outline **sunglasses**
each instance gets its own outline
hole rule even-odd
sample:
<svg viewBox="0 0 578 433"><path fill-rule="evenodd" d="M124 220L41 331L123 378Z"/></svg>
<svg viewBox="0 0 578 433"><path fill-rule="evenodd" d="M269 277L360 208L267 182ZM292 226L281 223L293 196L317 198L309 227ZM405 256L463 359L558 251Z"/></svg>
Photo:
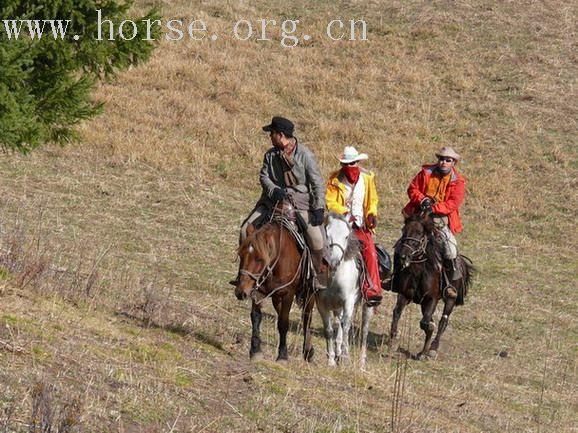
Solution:
<svg viewBox="0 0 578 433"><path fill-rule="evenodd" d="M352 161L354 162L345 163L341 163L342 166L350 166L354 165L358 163L358 161Z"/></svg>
<svg viewBox="0 0 578 433"><path fill-rule="evenodd" d="M454 161L454 159L449 157L438 157L438 160L439 162L443 162L450 163Z"/></svg>

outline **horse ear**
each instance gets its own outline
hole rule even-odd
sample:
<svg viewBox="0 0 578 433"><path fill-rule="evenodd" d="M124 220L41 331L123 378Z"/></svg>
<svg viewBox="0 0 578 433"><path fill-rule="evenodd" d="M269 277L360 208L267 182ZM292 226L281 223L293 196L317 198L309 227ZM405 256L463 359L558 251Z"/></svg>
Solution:
<svg viewBox="0 0 578 433"><path fill-rule="evenodd" d="M255 230L255 226L251 223L249 224L248 225L246 231L247 236L250 236Z"/></svg>
<svg viewBox="0 0 578 433"><path fill-rule="evenodd" d="M404 225L407 224L407 223L411 216L412 215L407 213L403 211L402 210L402 215L404 219Z"/></svg>

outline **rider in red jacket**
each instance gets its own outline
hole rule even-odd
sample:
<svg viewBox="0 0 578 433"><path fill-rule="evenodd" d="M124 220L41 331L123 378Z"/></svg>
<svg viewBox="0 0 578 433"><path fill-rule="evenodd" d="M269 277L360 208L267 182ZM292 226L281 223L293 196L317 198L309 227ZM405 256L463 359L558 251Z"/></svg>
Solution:
<svg viewBox="0 0 578 433"><path fill-rule="evenodd" d="M444 147L435 155L438 159L437 164L424 165L421 170L410 183L407 192L410 199L409 203L404 207L403 212L406 216L424 211L430 213L436 226L440 231L443 248L443 256L445 260L445 266L449 273L450 284L455 286L455 281L461 278L461 271L456 261L458 254L458 245L454 234L461 232L462 226L459 209L464 199L465 191L465 180L457 171L455 166L462 157L450 147ZM451 294L455 294L455 289L446 291Z"/></svg>

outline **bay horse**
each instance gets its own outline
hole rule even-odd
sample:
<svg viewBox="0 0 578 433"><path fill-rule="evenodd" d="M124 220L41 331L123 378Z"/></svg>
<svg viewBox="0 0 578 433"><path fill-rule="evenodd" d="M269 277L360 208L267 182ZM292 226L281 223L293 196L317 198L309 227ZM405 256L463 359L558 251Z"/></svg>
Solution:
<svg viewBox="0 0 578 433"><path fill-rule="evenodd" d="M456 285L457 296L444 292L444 285L448 278L443 271L442 262L441 246L436 237L436 229L430 216L417 214L406 217L401 238L396 242L394 258L394 272L392 280L392 291L398 293L396 304L394 308L389 341L390 349L395 348L397 343L398 322L405 307L408 303L413 302L421 306L422 316L419 327L425 332L425 341L422 349L414 358L419 359L428 356L434 357L437 353L441 338L448 325L449 317L456 305L463 305L471 280L474 269L470 261L460 255L458 262L462 272L462 277ZM444 309L438 325L437 333L432 343L432 337L436 327L432 319L440 299L444 300Z"/></svg>
<svg viewBox="0 0 578 433"><path fill-rule="evenodd" d="M360 271L356 263L359 255L359 242L353 233L351 225L343 216L330 212L326 224L327 238L330 250L329 260L330 280L327 289L318 291L315 295L317 307L323 321L327 350L328 362L329 366L335 366L337 362L345 360L349 355L349 333L355 307L363 300L360 285ZM360 364L361 368L365 367L368 329L374 308L368 306L363 302L361 333L361 345ZM334 318L338 319L336 336L333 325Z"/></svg>
<svg viewBox="0 0 578 433"><path fill-rule="evenodd" d="M238 255L240 259L239 269L234 291L236 297L240 300L251 298L252 302L251 316L252 330L250 349L250 359L257 360L262 358L260 328L262 317L261 304L270 297L278 317L277 324L279 339L277 361L288 360L287 343L287 334L289 327L289 312L296 296L303 301L302 316L302 323L304 335L303 356L308 361L312 360L314 353L310 332L311 315L315 300L310 285L303 277L303 269L306 265L306 257L302 255L295 239L287 227L279 220L274 219L256 230L252 224L248 226L247 236L238 249Z"/></svg>

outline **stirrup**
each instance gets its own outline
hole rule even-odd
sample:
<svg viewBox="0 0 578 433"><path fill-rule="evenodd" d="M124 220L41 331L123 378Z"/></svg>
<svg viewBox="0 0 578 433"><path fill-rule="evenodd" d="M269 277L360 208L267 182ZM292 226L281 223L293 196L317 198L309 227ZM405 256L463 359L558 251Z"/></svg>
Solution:
<svg viewBox="0 0 578 433"><path fill-rule="evenodd" d="M375 307L381 304L383 297L379 295L370 297L365 301L367 306L371 307Z"/></svg>
<svg viewBox="0 0 578 433"><path fill-rule="evenodd" d="M313 287L315 291L324 290L328 289L327 288L327 285L323 284L318 278L316 275L313 280Z"/></svg>

